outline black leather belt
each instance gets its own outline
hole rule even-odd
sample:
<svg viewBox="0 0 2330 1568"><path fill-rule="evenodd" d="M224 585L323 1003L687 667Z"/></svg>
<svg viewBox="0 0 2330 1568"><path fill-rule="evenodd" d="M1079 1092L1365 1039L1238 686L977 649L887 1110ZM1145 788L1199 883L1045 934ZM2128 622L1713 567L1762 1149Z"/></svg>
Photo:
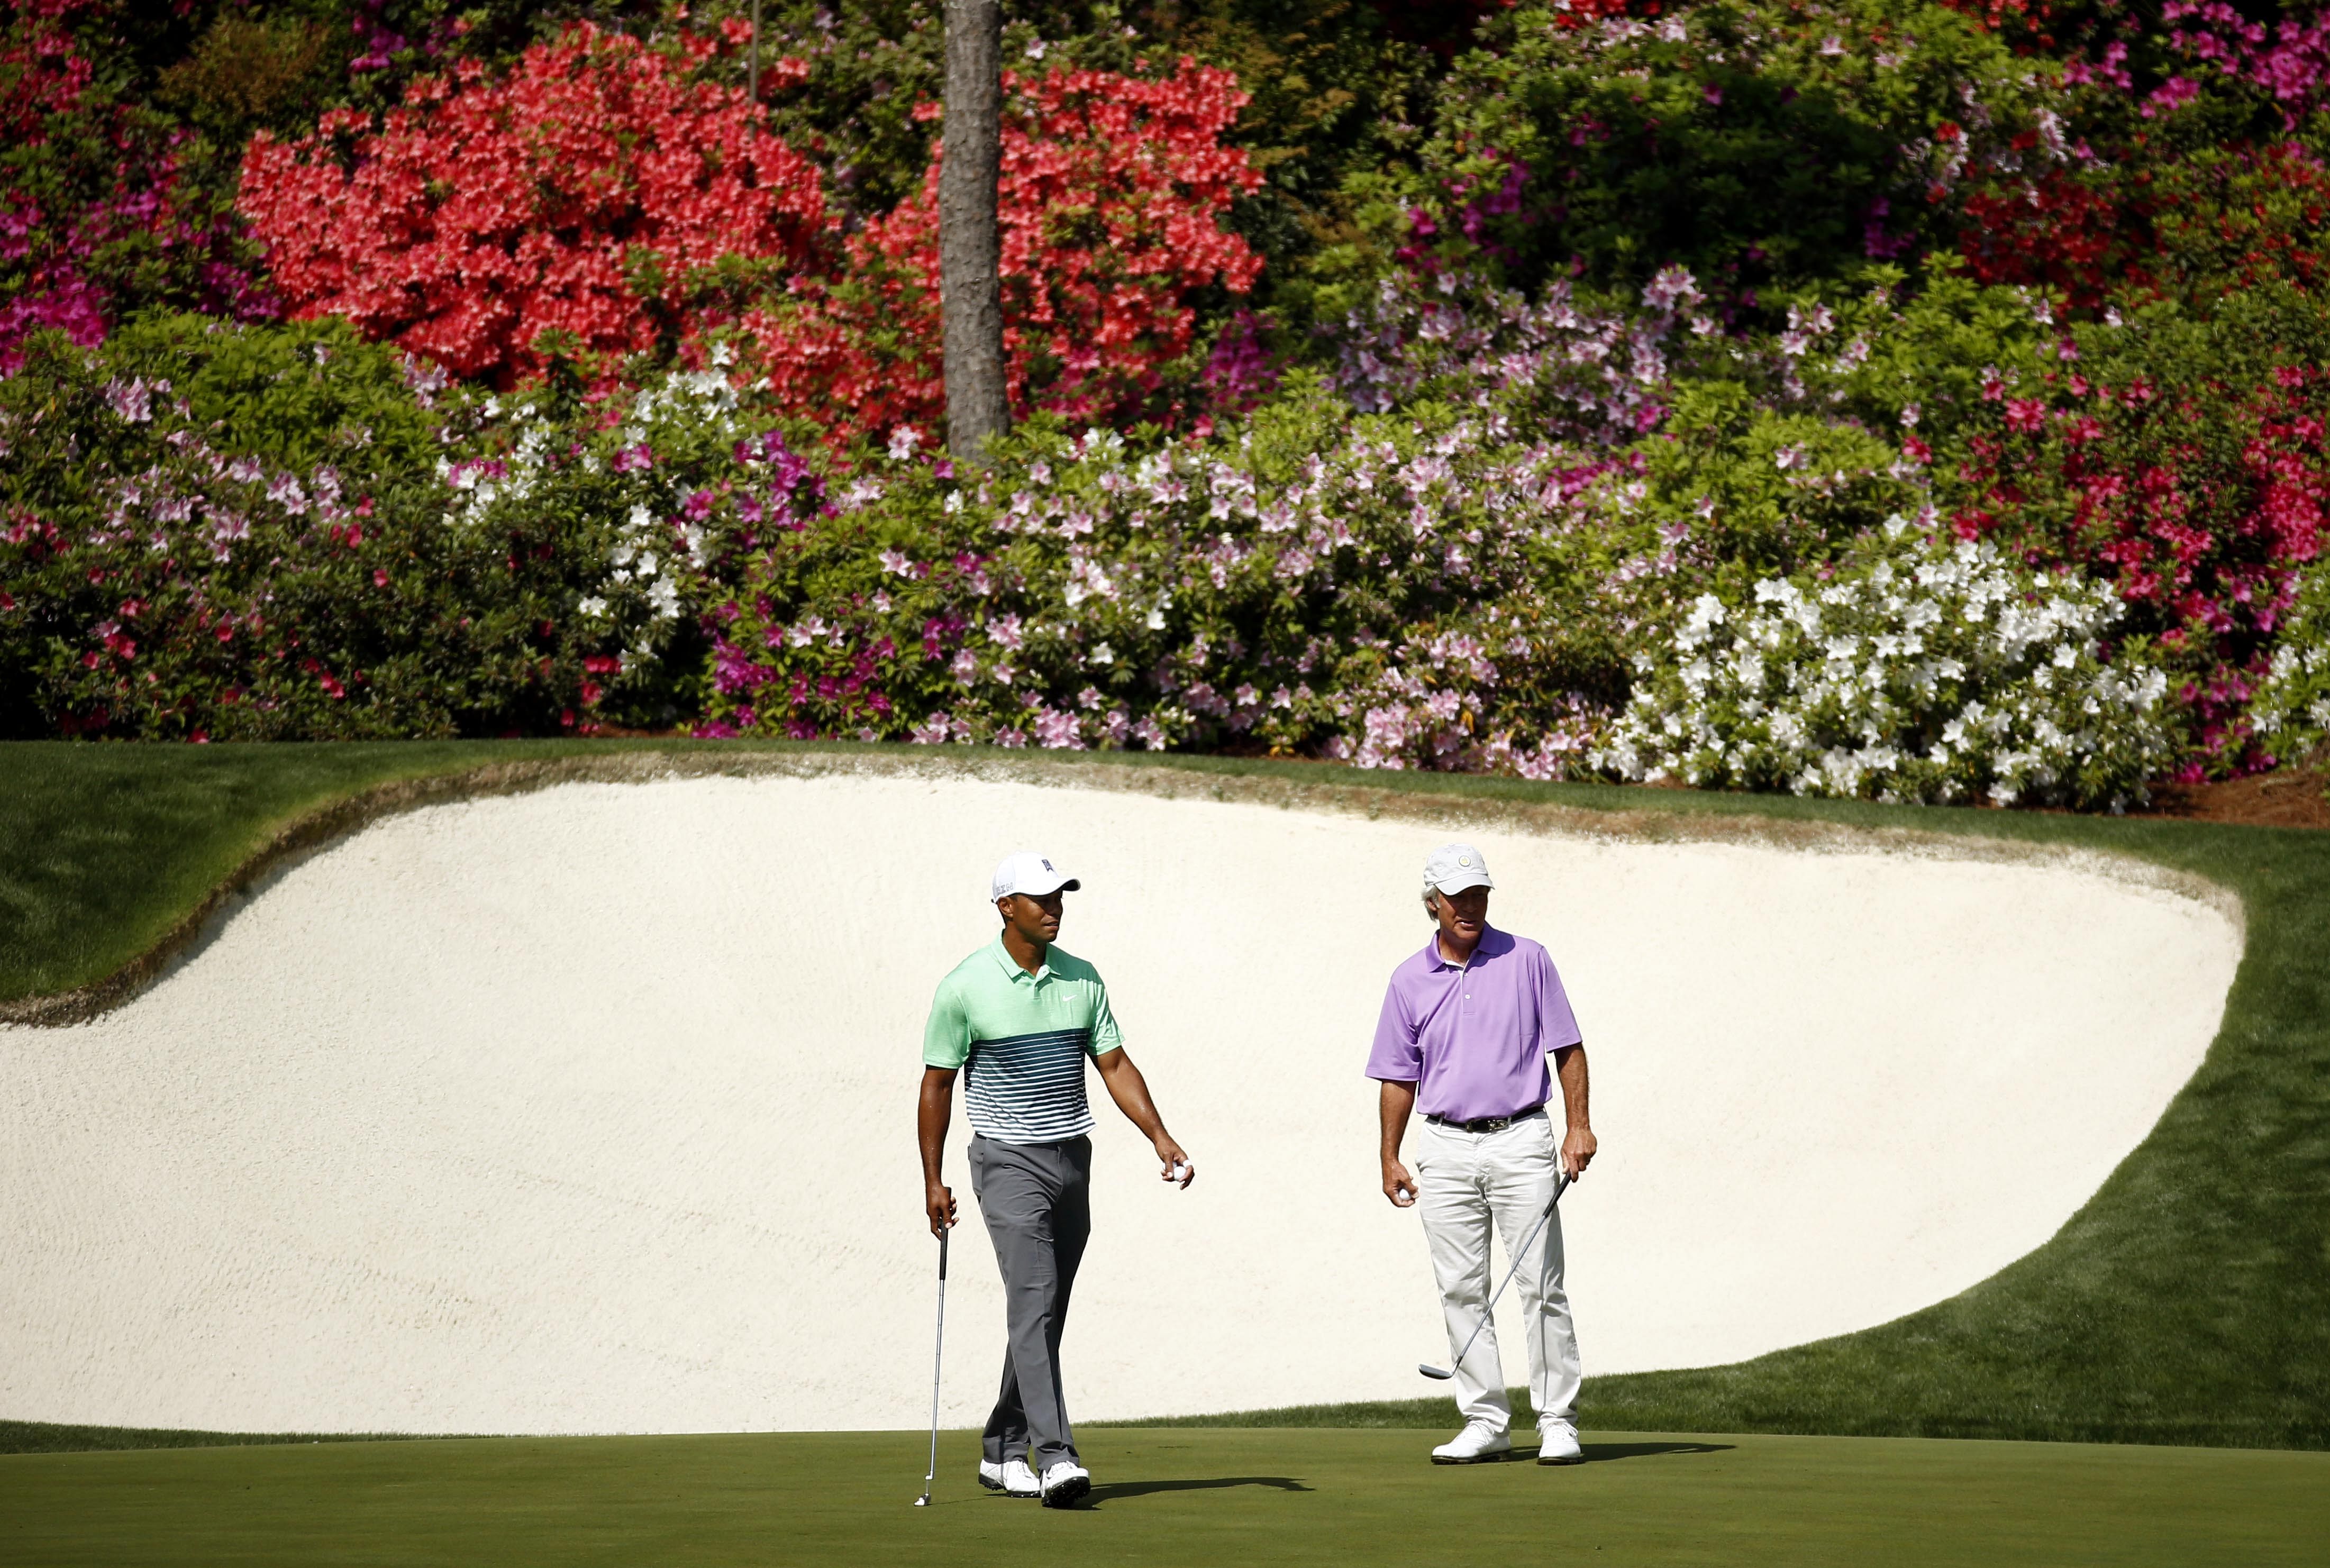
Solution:
<svg viewBox="0 0 2330 1568"><path fill-rule="evenodd" d="M1541 1102L1512 1116L1473 1119L1470 1120L1458 1120L1427 1113L1424 1119L1430 1124L1468 1133L1485 1133L1501 1130L1520 1120L1541 1111L1544 1108Z"/></svg>

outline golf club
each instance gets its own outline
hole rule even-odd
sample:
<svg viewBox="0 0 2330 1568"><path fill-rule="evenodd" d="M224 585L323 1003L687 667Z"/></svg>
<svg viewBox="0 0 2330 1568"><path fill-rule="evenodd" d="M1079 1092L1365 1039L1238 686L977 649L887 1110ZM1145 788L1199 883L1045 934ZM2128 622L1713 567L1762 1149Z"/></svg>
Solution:
<svg viewBox="0 0 2330 1568"><path fill-rule="evenodd" d="M1514 1256L1513 1266L1490 1299L1480 1321L1455 1358L1455 1365L1460 1366L1482 1331L1492 1319L1495 1305L1518 1272L1522 1261L1530 1255L1537 1236L1558 1205L1563 1192L1574 1179L1558 1171L1553 1197ZM1448 1380L1454 1376L1454 1367L1444 1369L1427 1364L1418 1364L1418 1372L1426 1377L1437 1380Z"/></svg>
<svg viewBox="0 0 2330 1568"><path fill-rule="evenodd" d="M915 1501L915 1507L929 1507L935 1475L941 1374L942 1365L944 1303L950 1227L939 1233L940 1249L938 1273L937 1321L935 1339L930 1468L926 1475L924 1491Z"/></svg>

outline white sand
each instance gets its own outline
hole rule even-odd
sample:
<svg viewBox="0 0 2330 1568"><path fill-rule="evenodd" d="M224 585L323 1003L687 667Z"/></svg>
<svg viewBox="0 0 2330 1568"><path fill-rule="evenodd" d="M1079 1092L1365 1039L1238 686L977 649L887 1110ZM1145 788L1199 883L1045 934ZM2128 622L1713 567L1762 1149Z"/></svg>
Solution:
<svg viewBox="0 0 2330 1568"><path fill-rule="evenodd" d="M1083 874L1063 941L1108 976L1130 1047L1201 1173L1189 1194L1170 1193L1096 1083L1095 1230L1066 1346L1073 1412L1090 1418L1431 1393L1413 1365L1446 1355L1416 1220L1377 1193L1373 1086L1359 1072L1388 970L1427 935L1412 892L1433 826L1023 784L832 777L584 786L424 810L370 829L287 870L154 991L90 1025L0 1032L0 1415L48 1421L232 1429L585 1431L914 1427L927 1417L934 1245L922 1231L911 1119L923 1010L938 975L991 932L983 880L1001 851L1039 844ZM1602 1159L1564 1210L1588 1372L1714 1363L1878 1323L1965 1289L2044 1242L2145 1135L2212 1039L2240 949L2237 926L2212 906L2089 866L1476 833L1501 880L1493 917L1552 949L1588 1038ZM950 1165L965 1204L949 1308L947 1420L981 1421L1000 1362L999 1288L961 1166L960 1119Z"/></svg>

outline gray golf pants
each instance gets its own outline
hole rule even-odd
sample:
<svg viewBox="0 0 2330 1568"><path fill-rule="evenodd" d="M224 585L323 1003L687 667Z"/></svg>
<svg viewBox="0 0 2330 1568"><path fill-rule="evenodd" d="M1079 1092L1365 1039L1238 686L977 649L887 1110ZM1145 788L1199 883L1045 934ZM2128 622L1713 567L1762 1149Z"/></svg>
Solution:
<svg viewBox="0 0 2330 1568"><path fill-rule="evenodd" d="M992 1463L1026 1456L1040 1476L1052 1463L1078 1459L1065 1403L1058 1356L1071 1289L1090 1231L1089 1189L1091 1145L1086 1136L1055 1143L1014 1145L974 1136L968 1148L972 1186L995 1249L1005 1289L1008 1344L999 1395L984 1431L983 1456Z"/></svg>

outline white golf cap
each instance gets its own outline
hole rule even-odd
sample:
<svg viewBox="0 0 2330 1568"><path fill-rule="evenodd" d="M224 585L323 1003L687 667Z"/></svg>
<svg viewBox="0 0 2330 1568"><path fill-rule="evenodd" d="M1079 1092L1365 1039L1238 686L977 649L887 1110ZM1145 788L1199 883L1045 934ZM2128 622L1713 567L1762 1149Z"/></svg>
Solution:
<svg viewBox="0 0 2330 1568"><path fill-rule="evenodd" d="M1493 888L1495 884L1479 851L1469 844L1451 843L1433 850L1425 864L1425 889L1452 894L1475 886Z"/></svg>
<svg viewBox="0 0 2330 1568"><path fill-rule="evenodd" d="M1079 891L1081 882L1056 868L1053 861L1035 851L1021 851L1004 857L993 873L990 902L1017 893L1042 896L1060 890Z"/></svg>

